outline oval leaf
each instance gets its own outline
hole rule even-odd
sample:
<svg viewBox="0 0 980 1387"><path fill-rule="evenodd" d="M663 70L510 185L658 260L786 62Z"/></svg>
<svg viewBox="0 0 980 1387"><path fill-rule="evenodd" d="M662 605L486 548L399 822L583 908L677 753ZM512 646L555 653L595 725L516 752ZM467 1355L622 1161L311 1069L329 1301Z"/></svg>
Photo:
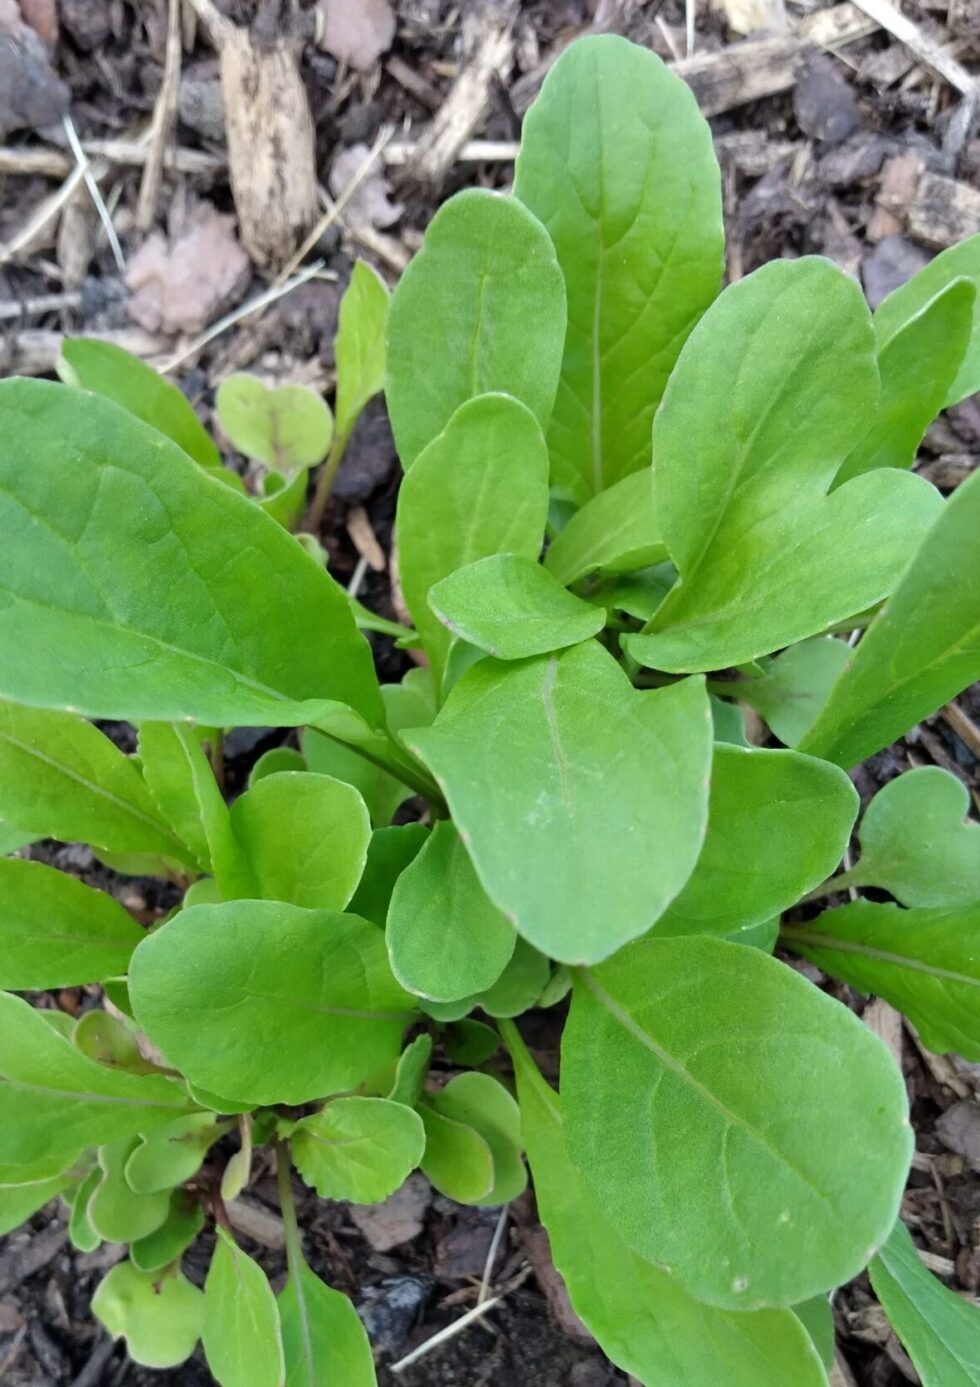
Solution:
<svg viewBox="0 0 980 1387"><path fill-rule="evenodd" d="M286 1372L286 1387L325 1387L332 1383L340 1387L374 1387L376 1382L372 1352L363 1325L349 1299L320 1280L303 1261L291 1262L288 1280L278 1299Z"/></svg>
<svg viewBox="0 0 980 1387"><path fill-rule="evenodd" d="M274 1293L262 1268L238 1247L225 1228L217 1227L217 1240L205 1284L203 1325L201 1335L209 1368L221 1387L285 1387L285 1368L278 1307Z"/></svg>
<svg viewBox="0 0 980 1387"><path fill-rule="evenodd" d="M315 1189L320 1197L365 1204L379 1202L393 1194L420 1162L425 1146L425 1134L421 1119L411 1108L382 1098L354 1097L338 1098L313 1115L298 1122L288 1136L293 1163L304 1181Z"/></svg>
<svg viewBox="0 0 980 1387"><path fill-rule="evenodd" d="M290 472L296 468L308 469L321 461L328 451L333 431L332 413L316 390L300 385L267 386L263 380L245 373L236 373L222 381L216 393L215 404L222 427L234 447L246 456L280 472Z"/></svg>

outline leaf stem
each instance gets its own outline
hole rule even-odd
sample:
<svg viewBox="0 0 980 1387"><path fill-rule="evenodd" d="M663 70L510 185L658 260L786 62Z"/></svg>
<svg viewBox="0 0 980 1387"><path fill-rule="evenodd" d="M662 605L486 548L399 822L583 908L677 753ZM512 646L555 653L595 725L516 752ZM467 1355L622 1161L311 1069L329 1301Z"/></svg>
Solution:
<svg viewBox="0 0 980 1387"><path fill-rule="evenodd" d="M330 495L335 477L344 453L349 437L349 431L343 435L335 435L328 457L321 467L317 480L313 499L308 512L304 528L314 534L318 533Z"/></svg>
<svg viewBox="0 0 980 1387"><path fill-rule="evenodd" d="M295 1201L291 1181L291 1165L286 1142L280 1139L275 1142L276 1171L282 1217L285 1235L288 1268L291 1276L298 1277L305 1260L302 1252Z"/></svg>
<svg viewBox="0 0 980 1387"><path fill-rule="evenodd" d="M864 885L858 869L854 868L840 873L828 879L801 899L800 904L807 903L821 899L854 886Z"/></svg>

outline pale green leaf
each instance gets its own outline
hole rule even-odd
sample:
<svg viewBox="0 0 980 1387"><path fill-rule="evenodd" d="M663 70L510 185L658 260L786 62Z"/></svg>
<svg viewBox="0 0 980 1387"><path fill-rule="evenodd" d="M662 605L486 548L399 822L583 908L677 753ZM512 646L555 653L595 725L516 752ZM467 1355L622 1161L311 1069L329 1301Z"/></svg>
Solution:
<svg viewBox="0 0 980 1387"><path fill-rule="evenodd" d="M800 744L800 749L850 767L883 748L980 677L980 585L977 581L977 535L980 531L980 472L963 482L948 500L884 608L873 621L834 688L817 721Z"/></svg>
<svg viewBox="0 0 980 1387"><path fill-rule="evenodd" d="M137 1193L130 1187L125 1175L126 1164L139 1143L139 1137L133 1136L101 1147L98 1158L102 1176L88 1203L87 1213L91 1226L102 1239L112 1242L127 1243L146 1236L162 1226L169 1214L170 1202L169 1189Z"/></svg>
<svg viewBox="0 0 980 1387"><path fill-rule="evenodd" d="M870 1271L872 1286L889 1320L908 1352L924 1387L975 1387L980 1378L980 1309L941 1284L925 1267L904 1224L897 1222L891 1236L871 1264Z"/></svg>
<svg viewBox="0 0 980 1387"><path fill-rule="evenodd" d="M219 1226L215 1248L205 1284L203 1324L201 1334L208 1366L220 1387L285 1387L285 1368L278 1305L266 1274L256 1262L240 1249L226 1230Z"/></svg>
<svg viewBox="0 0 980 1387"><path fill-rule="evenodd" d="M458 1203L475 1204L483 1202L494 1186L494 1161L488 1141L470 1126L445 1116L423 1104L418 1110L425 1126L426 1144L421 1163L422 1170L436 1190Z"/></svg>
<svg viewBox="0 0 980 1387"><path fill-rule="evenodd" d="M301 739L306 765L298 768L330 777L354 787L360 794L369 812L372 823L380 827L388 825L399 806L412 795L413 791L397 779L390 771L361 755L351 747L312 728L305 728Z"/></svg>
<svg viewBox="0 0 980 1387"><path fill-rule="evenodd" d="M528 941L559 962L596 962L650 927L680 890L694 866L705 832L712 730L707 698L701 680L685 681L662 690L637 692L612 656L592 641L555 655L508 665L484 659L456 685L434 726L406 738L436 776L486 892ZM524 850L515 853L515 834Z"/></svg>
<svg viewBox="0 0 980 1387"><path fill-rule="evenodd" d="M523 403L544 431L550 418L557 388L566 326L565 289L552 242L539 221L516 199L481 189L467 189L446 202L428 226L423 246L404 273L392 298L389 318L386 400L399 455L406 470L443 430L459 407L474 397L500 391Z"/></svg>
<svg viewBox="0 0 980 1387"><path fill-rule="evenodd" d="M126 969L131 952L143 937L143 929L109 894L89 888L75 878L42 864L12 858L0 860L0 986L12 989L44 989L80 985Z"/></svg>
<svg viewBox="0 0 980 1387"><path fill-rule="evenodd" d="M207 726L297 724L331 712L331 699L349 705L377 726L382 712L369 647L354 625L346 594L298 544L248 499L215 482L167 438L104 399L38 379L0 382L4 445L0 460L0 527L6 538L0 556L0 694L28 704L75 709L94 717L167 720L191 718Z"/></svg>
<svg viewBox="0 0 980 1387"><path fill-rule="evenodd" d="M742 681L733 686L733 692L760 713L776 736L788 746L797 746L814 724L834 685L852 654L851 648L846 642L832 638L816 637L792 646L774 658L760 677Z"/></svg>
<svg viewBox="0 0 980 1387"><path fill-rule="evenodd" d="M246 456L280 472L290 473L297 468L308 469L321 461L328 451L333 431L332 415L323 398L313 389L300 385L267 386L260 378L244 373L236 373L222 381L216 393L215 406L222 427L234 447Z"/></svg>
<svg viewBox="0 0 980 1387"><path fill-rule="evenodd" d="M486 895L459 834L448 820L438 821L419 853L400 875L394 887L387 916L386 937L393 973L408 991L435 1001L452 1001L486 990L499 978L515 949L515 929Z"/></svg>
<svg viewBox="0 0 980 1387"><path fill-rule="evenodd" d="M71 1181L66 1176L59 1176L48 1180L0 1188L0 1237L4 1237L9 1233L18 1228L53 1199L66 1190Z"/></svg>
<svg viewBox="0 0 980 1387"><path fill-rule="evenodd" d="M399 877L415 858L428 838L428 830L421 823L413 823L376 829L372 834L363 875L349 906L350 912L385 928L392 893Z"/></svg>
<svg viewBox="0 0 980 1387"><path fill-rule="evenodd" d="M487 1144L491 1152L493 1167L493 1182L491 1188L481 1196L465 1201L481 1206L492 1206L507 1203L521 1195L527 1183L526 1169L520 1155L522 1144L520 1113L517 1103L504 1086L491 1076L474 1070L455 1076L438 1093L428 1095L428 1105L442 1117L476 1132Z"/></svg>
<svg viewBox="0 0 980 1387"><path fill-rule="evenodd" d="M385 343L389 304L388 290L375 271L363 261L357 260L354 265L350 280L340 302L335 351L337 381L335 402L336 422L336 447L344 447L362 410L369 400L383 389L385 373Z"/></svg>
<svg viewBox="0 0 980 1387"><path fill-rule="evenodd" d="M291 1262L288 1280L278 1299L286 1372L285 1387L375 1387L376 1380L370 1344L362 1324L349 1298L324 1284L303 1261Z"/></svg>
<svg viewBox="0 0 980 1387"><path fill-rule="evenodd" d="M228 1129L228 1124L218 1123L210 1112L202 1112L189 1115L154 1131L147 1136L132 1150L125 1164L126 1181L133 1191L140 1193L168 1190L192 1178L199 1170L209 1149Z"/></svg>
<svg viewBox="0 0 980 1387"><path fill-rule="evenodd" d="M307 771L268 775L235 801L231 814L232 831L247 857L259 896L313 909L340 910L348 903L363 872L371 833L370 820L364 800L354 787L330 776Z"/></svg>
<svg viewBox="0 0 980 1387"><path fill-rule="evenodd" d="M654 515L651 473L645 468L626 477L592 498L574 514L552 542L545 557L545 566L558 582L568 586L594 571L610 573L631 572L662 561L668 557Z"/></svg>
<svg viewBox="0 0 980 1387"><path fill-rule="evenodd" d="M392 1086L386 1096L392 1102L406 1105L414 1108L421 1097L433 1050L432 1036L424 1032L416 1036L399 1057Z"/></svg>
<svg viewBox="0 0 980 1387"><path fill-rule="evenodd" d="M134 1026L128 1018L118 1017L102 1009L95 1008L78 1018L70 1033L71 1042L87 1057L103 1065L137 1074L150 1074L160 1072L141 1052Z"/></svg>
<svg viewBox="0 0 980 1387"><path fill-rule="evenodd" d="M383 1201L396 1191L420 1162L426 1142L422 1121L412 1108L383 1098L353 1096L334 1099L315 1114L298 1122L289 1135L291 1157L299 1175L324 1198L365 1204Z"/></svg>
<svg viewBox="0 0 980 1387"><path fill-rule="evenodd" d="M239 888L251 895L247 867L233 836L227 807L204 749L200 730L181 724L142 722L139 729L139 753L143 776L162 815L194 854L200 867L214 873L230 893Z"/></svg>
<svg viewBox="0 0 980 1387"><path fill-rule="evenodd" d="M562 494L581 502L650 462L650 421L685 338L721 287L723 235L720 179L710 132L689 87L648 50L616 36L595 36L570 45L550 70L539 97L525 119L515 178L515 194L543 220L555 244L568 292L568 330L558 396L549 433L553 479ZM538 320L531 310L524 320L525 330Z"/></svg>
<svg viewBox="0 0 980 1387"><path fill-rule="evenodd" d="M68 1230L69 1240L74 1248L82 1252L92 1252L101 1245L101 1239L91 1224L87 1212L89 1200L100 1182L103 1174L101 1167L96 1164L76 1188L71 1201Z"/></svg>
<svg viewBox="0 0 980 1387"><path fill-rule="evenodd" d="M943 502L938 492L921 478L888 468L867 473L826 494L844 457L861 438L877 408L879 389L870 314L855 280L822 258L772 262L726 289L692 334L673 373L654 423L654 505L664 541L682 577L652 617L647 634L627 638L627 649L639 662L667 670L709 670L742 663L817 633L871 607L888 595Z"/></svg>
<svg viewBox="0 0 980 1387"><path fill-rule="evenodd" d="M184 1252L194 1241L203 1228L205 1221L203 1212L192 1196L188 1196L185 1191L175 1190L171 1196L170 1212L167 1219L158 1229L130 1245L130 1257L134 1266L145 1272L159 1272L180 1258Z"/></svg>
<svg viewBox="0 0 980 1387"><path fill-rule="evenodd" d="M566 1284L574 1308L612 1361L648 1387L806 1387L826 1387L826 1378L804 1330L789 1311L773 1309L738 1314L700 1303L664 1271L642 1260L622 1238L608 1218L601 1195L593 1192L568 1158L563 1138L560 1100L539 1073L514 1027L508 1025L504 1034L514 1062L525 1142L533 1177L538 1212L548 1232L553 1259Z"/></svg>
<svg viewBox="0 0 980 1387"><path fill-rule="evenodd" d="M543 435L533 415L518 401L502 395L490 395L467 402L447 423L445 430L426 447L402 482L398 500L397 523L400 572L405 601L428 652L438 685L452 638L428 605L428 594L433 585L465 565L492 554L508 552L536 560L542 545L548 505L548 461Z"/></svg>
<svg viewBox="0 0 980 1387"><path fill-rule="evenodd" d="M759 950L706 937L637 941L597 970L580 973L562 1043L561 1084L568 1150L622 1235L638 1254L670 1270L679 1285L708 1304L738 1311L797 1303L854 1277L891 1231L907 1175L913 1144L903 1078L883 1044L853 1013L783 964Z"/></svg>
<svg viewBox="0 0 980 1387"><path fill-rule="evenodd" d="M353 1087L398 1057L402 1033L410 1020L411 1000L391 977L383 936L375 927L356 917L269 901L242 901L183 910L142 942L132 958L129 989L138 1023L189 1080L222 1095L254 1104L301 1103Z"/></svg>
<svg viewBox="0 0 980 1387"><path fill-rule="evenodd" d="M538 1002L549 978L549 963L547 958L523 939L518 937L511 957L499 978L491 987L469 999L471 1007L479 1007L492 1017L511 1017L523 1014Z"/></svg>
<svg viewBox="0 0 980 1387"><path fill-rule="evenodd" d="M158 1273L141 1272L131 1261L116 1263L100 1283L92 1299L92 1311L112 1336L125 1338L129 1358L147 1367L163 1369L179 1366L191 1356L202 1333L206 1298L177 1268Z"/></svg>
<svg viewBox="0 0 980 1387"><path fill-rule="evenodd" d="M289 746L280 746L263 753L250 769L248 780L248 788L252 788L261 778L283 771L303 771L309 768L302 752Z"/></svg>
<svg viewBox="0 0 980 1387"><path fill-rule="evenodd" d="M451 633L495 657L506 660L522 659L579 643L598 633L606 622L602 611L565 590L538 562L517 554L496 554L467 565L437 583L428 593L429 606Z"/></svg>

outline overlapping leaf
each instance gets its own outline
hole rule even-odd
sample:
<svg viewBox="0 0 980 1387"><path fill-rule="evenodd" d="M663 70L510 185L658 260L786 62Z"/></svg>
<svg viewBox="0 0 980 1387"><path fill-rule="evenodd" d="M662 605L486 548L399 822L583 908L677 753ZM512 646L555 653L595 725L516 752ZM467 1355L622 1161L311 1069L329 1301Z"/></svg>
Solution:
<svg viewBox="0 0 980 1387"><path fill-rule="evenodd" d="M408 1106L381 1098L353 1096L339 1098L325 1105L318 1113L299 1121L289 1134L290 1148L294 1164L306 1183L316 1189L320 1197L362 1203L380 1202L396 1191L420 1161L425 1147L425 1131L419 1115Z"/></svg>
<svg viewBox="0 0 980 1387"><path fill-rule="evenodd" d="M343 449L363 408L371 398L383 389L385 368L385 341L390 298L386 286L373 269L360 259L354 265L350 280L340 302L335 350L337 381L335 405L336 425L335 448Z"/></svg>
<svg viewBox="0 0 980 1387"><path fill-rule="evenodd" d="M668 557L654 516L651 474L648 468L631 474L591 499L574 514L551 544L545 558L545 566L560 583L569 585L592 571L627 572L660 562Z"/></svg>
<svg viewBox="0 0 980 1387"><path fill-rule="evenodd" d="M775 735L789 747L797 746L815 722L831 691L852 653L846 642L830 637L816 637L792 646L775 657L760 676L739 682L732 691L759 711Z"/></svg>
<svg viewBox="0 0 980 1387"><path fill-rule="evenodd" d="M362 1323L348 1298L325 1284L305 1263L294 1258L290 1262L289 1278L278 1300L286 1372L285 1387L323 1387L332 1382L345 1387L375 1387L376 1378L370 1345Z"/></svg>
<svg viewBox="0 0 980 1387"><path fill-rule="evenodd" d="M155 1274L142 1271L128 1260L116 1264L101 1281L92 1300L92 1311L113 1337L125 1337L128 1354L136 1362L148 1367L163 1369L178 1366L191 1356L201 1335L204 1319L204 1294L177 1269Z"/></svg>
<svg viewBox="0 0 980 1387"><path fill-rule="evenodd" d="M225 1228L218 1226L215 1248L205 1284L201 1335L209 1367L220 1387L285 1387L285 1366L277 1301L263 1269L237 1245Z"/></svg>

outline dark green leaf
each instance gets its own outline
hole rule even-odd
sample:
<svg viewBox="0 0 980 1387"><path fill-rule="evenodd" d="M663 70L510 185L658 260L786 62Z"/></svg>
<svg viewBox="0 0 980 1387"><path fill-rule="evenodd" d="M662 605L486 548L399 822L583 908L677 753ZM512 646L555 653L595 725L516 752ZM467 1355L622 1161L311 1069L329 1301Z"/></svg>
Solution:
<svg viewBox="0 0 980 1387"><path fill-rule="evenodd" d="M399 877L415 858L427 840L429 830L419 823L376 829L372 834L363 875L356 891L349 904L349 912L368 920L384 929L386 922L392 893Z"/></svg>

